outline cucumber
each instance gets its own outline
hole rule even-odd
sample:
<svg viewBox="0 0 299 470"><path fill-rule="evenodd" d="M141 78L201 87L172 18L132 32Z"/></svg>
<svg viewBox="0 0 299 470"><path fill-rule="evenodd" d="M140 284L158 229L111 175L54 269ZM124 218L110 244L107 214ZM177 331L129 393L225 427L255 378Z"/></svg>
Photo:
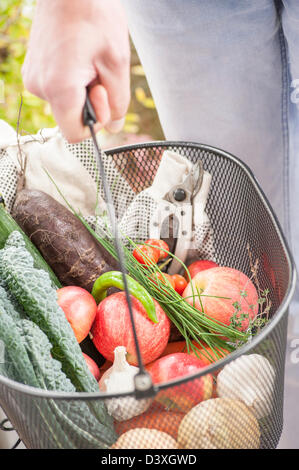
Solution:
<svg viewBox="0 0 299 470"><path fill-rule="evenodd" d="M1 250L4 246L8 237L13 231L17 231L21 233L24 239L26 248L29 252L33 258L35 267L44 270L48 273L53 284L56 288L60 288L61 284L60 282L52 270L43 258L39 251L35 246L25 234L20 227L7 211L4 204L4 200L0 194L0 248Z"/></svg>

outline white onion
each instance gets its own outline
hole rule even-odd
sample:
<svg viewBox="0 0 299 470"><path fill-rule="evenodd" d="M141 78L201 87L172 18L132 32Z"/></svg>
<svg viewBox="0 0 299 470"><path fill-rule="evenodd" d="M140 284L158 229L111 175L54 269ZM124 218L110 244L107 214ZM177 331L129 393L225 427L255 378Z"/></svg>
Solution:
<svg viewBox="0 0 299 470"><path fill-rule="evenodd" d="M234 399L238 399L244 402L252 411L257 418L260 419L270 414L273 407L274 386L275 378L275 373L274 369L268 360L264 356L257 354L244 355L226 365L218 375L217 380L217 393L219 397L224 397Z"/></svg>

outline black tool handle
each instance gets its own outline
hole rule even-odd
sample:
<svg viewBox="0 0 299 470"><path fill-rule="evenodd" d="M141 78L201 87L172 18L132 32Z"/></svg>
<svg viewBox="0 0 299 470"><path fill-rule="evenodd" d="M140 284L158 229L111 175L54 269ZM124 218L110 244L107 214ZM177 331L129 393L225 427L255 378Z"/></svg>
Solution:
<svg viewBox="0 0 299 470"><path fill-rule="evenodd" d="M97 121L97 120L95 112L91 103L87 91L86 96L86 98L83 110L83 122L85 126L94 125Z"/></svg>

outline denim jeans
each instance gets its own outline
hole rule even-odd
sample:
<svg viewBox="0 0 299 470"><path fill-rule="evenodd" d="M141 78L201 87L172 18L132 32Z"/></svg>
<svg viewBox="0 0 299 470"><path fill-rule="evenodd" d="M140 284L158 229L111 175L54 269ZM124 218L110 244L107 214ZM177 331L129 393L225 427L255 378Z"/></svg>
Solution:
<svg viewBox="0 0 299 470"><path fill-rule="evenodd" d="M299 101L299 0L123 0L128 16L130 32L143 65L157 108L166 139L195 141L219 147L234 154L248 164L265 192L287 236L296 262L299 267L299 115L298 111ZM290 309L299 316L299 288Z"/></svg>

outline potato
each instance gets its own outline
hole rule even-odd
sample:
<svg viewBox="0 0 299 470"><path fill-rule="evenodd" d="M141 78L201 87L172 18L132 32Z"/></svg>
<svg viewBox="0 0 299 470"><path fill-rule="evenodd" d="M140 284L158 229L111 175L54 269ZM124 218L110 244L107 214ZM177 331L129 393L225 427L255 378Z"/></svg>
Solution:
<svg viewBox="0 0 299 470"><path fill-rule="evenodd" d="M94 281L105 272L116 268L116 262L112 257L93 237L76 216L49 195L41 191L24 189L18 193L12 212L12 216L39 250L44 258L51 267L63 285L76 285L91 291Z"/></svg>
<svg viewBox="0 0 299 470"><path fill-rule="evenodd" d="M258 422L254 415L244 403L238 400L223 398L215 398L202 402L190 410L180 423L177 440L180 448L191 449L258 449L260 445L260 431Z"/></svg>

